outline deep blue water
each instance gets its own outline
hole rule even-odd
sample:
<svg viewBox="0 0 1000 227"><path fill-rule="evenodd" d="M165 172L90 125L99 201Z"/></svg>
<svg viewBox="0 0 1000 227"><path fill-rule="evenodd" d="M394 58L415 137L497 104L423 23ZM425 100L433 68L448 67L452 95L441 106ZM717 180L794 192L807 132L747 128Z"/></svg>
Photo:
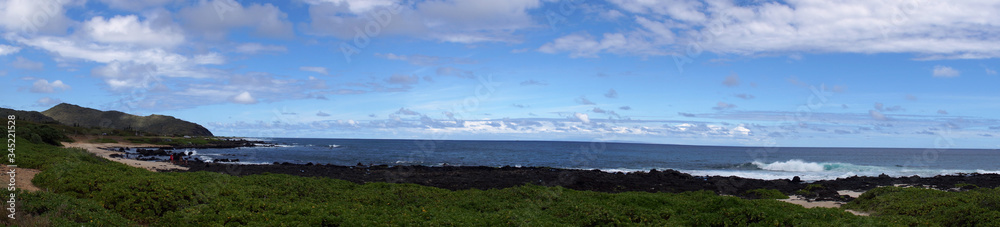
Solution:
<svg viewBox="0 0 1000 227"><path fill-rule="evenodd" d="M440 166L444 164L458 166L538 166L583 169L599 169L605 171L647 171L651 169L673 169L697 175L737 176L762 179L790 178L797 175L806 180L831 179L856 175L865 176L876 176L883 173L893 176L931 176L943 174L978 172L983 173L1000 173L1000 150L980 149L902 149L880 148L758 148L585 142L511 141L449 141L274 138L265 140L280 146L233 149L198 149L196 157L208 160L224 158L239 159L241 163L256 164L269 164L275 162L334 164L339 165L371 164Z"/></svg>

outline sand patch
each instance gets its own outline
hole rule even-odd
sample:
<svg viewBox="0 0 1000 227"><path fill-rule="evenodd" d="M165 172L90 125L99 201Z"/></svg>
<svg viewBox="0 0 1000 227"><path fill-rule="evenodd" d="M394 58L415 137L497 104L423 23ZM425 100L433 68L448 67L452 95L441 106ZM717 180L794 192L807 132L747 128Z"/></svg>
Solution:
<svg viewBox="0 0 1000 227"><path fill-rule="evenodd" d="M165 145L139 144L124 142L120 142L125 140L118 138L119 143L96 143L98 144L83 142L81 141L88 141L93 138L83 137L73 137L74 140L79 142L68 143L64 142L62 143L65 147L78 148L82 148L103 158L131 166L145 169L151 171L187 170L189 168L165 162L144 161L122 158L111 158L110 154L118 154L119 152L110 151L101 148L118 147L170 147Z"/></svg>
<svg viewBox="0 0 1000 227"><path fill-rule="evenodd" d="M32 183L33 179L41 170L16 167L14 167L15 173L15 187L23 190L30 191L37 191L42 190ZM11 168L6 165L0 164L0 169L2 169L6 176L5 179L9 179L9 175L6 174Z"/></svg>
<svg viewBox="0 0 1000 227"><path fill-rule="evenodd" d="M853 198L857 198L864 193L864 191L860 191L844 190L840 190L838 191L837 191L839 195L844 195L849 196Z"/></svg>
<svg viewBox="0 0 1000 227"><path fill-rule="evenodd" d="M800 205L806 208L813 208L817 207L830 208L838 208L845 203L833 201L811 201L800 196L796 195L790 195L788 199L780 199L778 200L794 204Z"/></svg>
<svg viewBox="0 0 1000 227"><path fill-rule="evenodd" d="M811 201L800 196L796 195L789 195L789 199L778 199L781 201L790 203L802 206L806 208L814 208L818 207L829 208L839 208L845 203L834 201ZM865 192L859 192L847 190L842 190L837 192L841 195L845 195L856 198ZM852 210L846 209L846 211L859 216L869 216L870 214L863 212Z"/></svg>

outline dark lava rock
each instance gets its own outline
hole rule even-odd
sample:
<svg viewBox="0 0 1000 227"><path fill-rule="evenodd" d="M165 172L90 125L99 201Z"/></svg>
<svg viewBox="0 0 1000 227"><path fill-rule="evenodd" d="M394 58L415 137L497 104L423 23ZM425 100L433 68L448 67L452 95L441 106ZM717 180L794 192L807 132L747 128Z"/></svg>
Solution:
<svg viewBox="0 0 1000 227"><path fill-rule="evenodd" d="M756 189L774 189L790 195L807 186L799 179L762 180L736 177L704 176L695 176L670 169L645 172L619 173L609 173L601 171L551 168L547 167L523 167L445 166L439 167L417 166L389 166L385 165L365 166L351 166L294 164L286 162L273 165L199 164L191 162L189 171L207 171L238 175L246 175L272 173L311 177L325 177L345 180L357 183L378 182L411 183L454 190L477 188L481 190L512 187L530 184L549 186L560 186L568 189L607 192L643 191L648 192L678 192L708 190L721 194L734 195L744 195L746 191ZM886 176L874 177L856 177L810 182L810 184L821 184L823 188L815 189L806 197L817 200L849 201L853 198L838 195L837 190L868 190L880 186L890 186L894 184L929 185L938 188L953 188L956 183L976 184L980 187L1000 187L1000 174L970 174L922 178L906 177L894 178Z"/></svg>

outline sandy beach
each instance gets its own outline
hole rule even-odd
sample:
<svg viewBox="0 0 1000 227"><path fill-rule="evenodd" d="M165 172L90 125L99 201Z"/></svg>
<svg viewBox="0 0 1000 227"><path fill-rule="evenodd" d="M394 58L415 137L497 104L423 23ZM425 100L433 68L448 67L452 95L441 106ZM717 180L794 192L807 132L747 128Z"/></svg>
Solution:
<svg viewBox="0 0 1000 227"><path fill-rule="evenodd" d="M121 139L117 139L119 143L88 143L83 141L88 141L94 138L82 137L73 137L72 139L77 142L70 143L64 142L62 143L64 147L79 148L84 149L103 158L131 166L145 169L151 171L189 170L187 169L189 168L165 162L143 161L133 159L117 158L110 157L110 155L119 153L103 149L101 148L118 147L170 147L165 145L140 144L125 142Z"/></svg>
<svg viewBox="0 0 1000 227"><path fill-rule="evenodd" d="M815 201L807 199L797 195L789 195L789 199L778 199L781 201L790 203L802 206L806 208L813 208L817 207L830 208L839 208L846 203L837 201ZM848 190L839 190L837 194L849 196L853 198L858 198L863 192ZM855 215L863 216L867 216L870 214L863 212L851 210L845 210Z"/></svg>

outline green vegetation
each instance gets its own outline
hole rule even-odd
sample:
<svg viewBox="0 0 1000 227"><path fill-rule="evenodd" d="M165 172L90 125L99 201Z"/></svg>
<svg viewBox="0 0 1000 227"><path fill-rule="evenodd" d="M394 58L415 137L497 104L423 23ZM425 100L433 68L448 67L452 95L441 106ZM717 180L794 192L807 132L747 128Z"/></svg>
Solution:
<svg viewBox="0 0 1000 227"><path fill-rule="evenodd" d="M882 218L930 225L953 226L1000 226L1000 188L977 188L972 190L959 192L947 192L938 190L917 188L881 187L868 191L857 199L847 204L843 208L873 212L879 214Z"/></svg>
<svg viewBox="0 0 1000 227"><path fill-rule="evenodd" d="M810 191L810 192L818 190L825 189L825 188L823 185L819 184L810 184L805 187L805 190Z"/></svg>
<svg viewBox="0 0 1000 227"><path fill-rule="evenodd" d="M83 127L93 127L108 128L125 131L129 133L133 136L137 134L147 134L167 136L212 136L211 132L202 126L197 124L179 119L169 116L160 115L138 116L116 111L102 111L70 104L62 103L40 113L63 124L72 126Z"/></svg>
<svg viewBox="0 0 1000 227"><path fill-rule="evenodd" d="M0 224L33 225L69 225L118 226L129 225L174 226L287 225L291 226L380 225L477 225L481 226L512 225L548 226L556 225L577 226L619 225L682 226L855 226L938 225L997 225L1000 189L980 189L964 192L942 192L925 189L880 188L867 193L848 205L852 209L869 211L881 216L859 217L835 208L807 208L770 199L748 200L730 196L720 196L708 191L679 193L650 193L642 192L604 193L529 185L503 189L454 191L410 184L372 183L361 185L341 180L268 174L239 177L209 172L151 172L103 159L79 149L60 148L19 138L17 163L22 167L42 169L33 182L44 190L39 192L18 191L18 219L0 219ZM758 189L747 191L763 198L778 198L780 193L773 190ZM8 195L1 193L0 199L6 200Z"/></svg>
<svg viewBox="0 0 1000 227"><path fill-rule="evenodd" d="M744 195L749 197L759 199L788 199L789 197L781 192L777 190L773 189L753 189L755 190L750 190L744 193Z"/></svg>
<svg viewBox="0 0 1000 227"><path fill-rule="evenodd" d="M24 122L25 121L37 123L58 123L56 120L44 115L39 112L35 111L24 111L5 108L0 108L0 116L4 117L5 120L8 115L16 115L18 123Z"/></svg>
<svg viewBox="0 0 1000 227"><path fill-rule="evenodd" d="M27 138L28 141L39 144L47 144L57 146L61 146L61 142L72 142L72 140L67 137L53 126L52 124L42 124L27 122L17 122L18 124L15 129L15 136L22 138Z"/></svg>
<svg viewBox="0 0 1000 227"><path fill-rule="evenodd" d="M809 184L803 189L798 190L794 193L798 195L808 196L816 194L816 191L819 190L825 189L824 185L818 184Z"/></svg>

